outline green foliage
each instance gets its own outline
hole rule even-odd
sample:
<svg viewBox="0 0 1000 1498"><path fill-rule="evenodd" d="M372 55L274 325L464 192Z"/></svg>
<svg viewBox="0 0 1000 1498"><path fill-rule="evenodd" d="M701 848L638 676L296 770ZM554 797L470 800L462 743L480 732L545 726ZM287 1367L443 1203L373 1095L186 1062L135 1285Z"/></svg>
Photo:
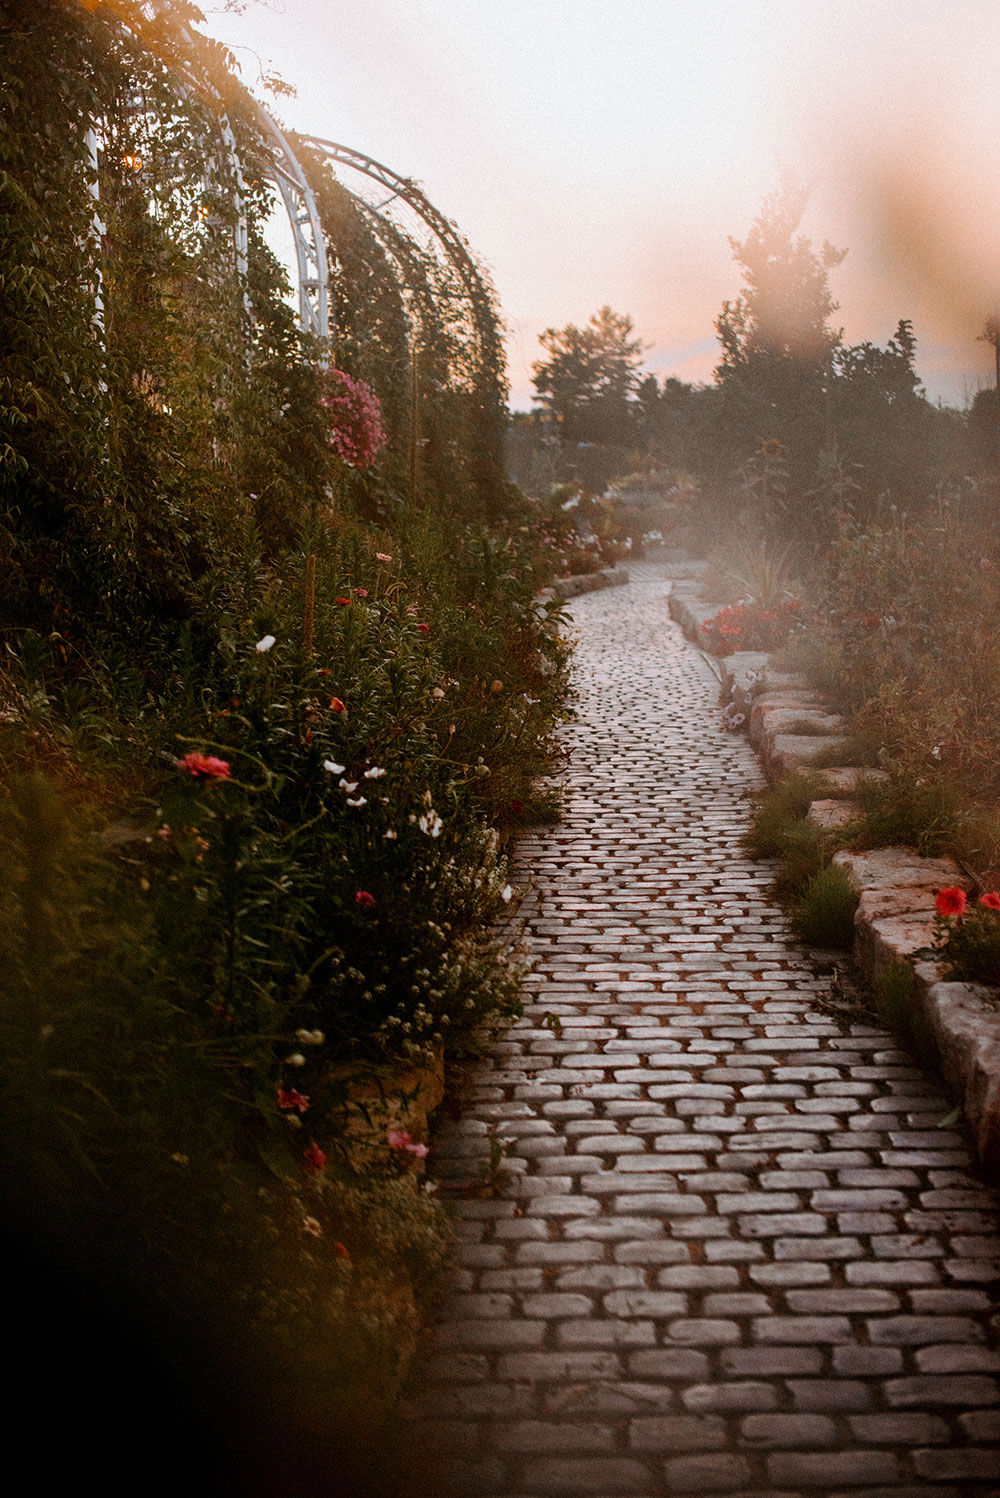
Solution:
<svg viewBox="0 0 1000 1498"><path fill-rule="evenodd" d="M271 198L258 119L221 48L184 32L199 16L185 1L93 7L11 0L0 19L0 547L5 569L5 654L0 674L0 939L7 959L0 1003L0 1167L8 1216L32 1250L168 1335L209 1409L231 1419L266 1464L290 1432L341 1460L350 1426L378 1434L418 1334L413 1284L439 1278L445 1242L441 1211L387 1160L359 1177L339 1129L345 1075L473 1048L478 1028L518 1012L518 967L490 924L507 910L505 839L547 795L533 783L554 761L553 727L564 712L568 653L558 605L539 612L533 592L552 572L529 508L499 472L503 369L489 284L422 253L399 231L374 230L327 177L318 185L324 215L344 231L333 281L344 368L376 387L391 438L383 463L361 475L331 450L316 346L297 330L284 275L263 239ZM217 118L224 106L242 164L249 253L244 282L233 267L234 192ZM506 511L525 528L487 526Z"/></svg>
<svg viewBox="0 0 1000 1498"><path fill-rule="evenodd" d="M859 848L869 847L910 846L927 858L963 852L963 830L969 821L969 813L959 789L947 776L932 768L916 778L905 770L895 767L884 782L863 781L855 794L863 810L863 820L853 830L852 846Z"/></svg>
<svg viewBox="0 0 1000 1498"><path fill-rule="evenodd" d="M549 359L533 363L533 381L539 399L561 424L563 439L570 442L626 443L630 425L630 403L638 384L636 371L642 359L643 343L631 337L635 327L630 316L616 314L605 304L582 329L569 325L560 330L548 328L538 338Z"/></svg>
<svg viewBox="0 0 1000 1498"><path fill-rule="evenodd" d="M808 879L793 908L792 917L793 927L802 940L815 947L849 950L854 946L854 917L859 897L845 870L832 863L819 869Z"/></svg>
<svg viewBox="0 0 1000 1498"><path fill-rule="evenodd" d="M876 1010L881 1021L898 1033L912 1034L916 994L916 978L911 964L895 958L881 969L874 980L873 993Z"/></svg>
<svg viewBox="0 0 1000 1498"><path fill-rule="evenodd" d="M751 826L743 843L750 855L759 858L775 858L783 855L789 836L797 836L797 827L805 818L812 800L820 799L824 793L821 777L805 774L794 774L788 776L762 794L755 808Z"/></svg>
<svg viewBox="0 0 1000 1498"><path fill-rule="evenodd" d="M981 983L1000 987L1000 911L979 902L970 906L957 918L937 916L935 920L934 951L942 966L945 977L955 981Z"/></svg>

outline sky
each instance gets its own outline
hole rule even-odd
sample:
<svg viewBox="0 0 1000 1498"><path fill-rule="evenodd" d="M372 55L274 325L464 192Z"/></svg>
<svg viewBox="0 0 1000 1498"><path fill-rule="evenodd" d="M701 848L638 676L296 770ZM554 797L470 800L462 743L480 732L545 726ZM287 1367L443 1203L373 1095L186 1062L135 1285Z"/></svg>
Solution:
<svg viewBox="0 0 1000 1498"><path fill-rule="evenodd" d="M886 343L902 316L913 320L919 371L930 398L961 406L992 377L993 349L976 340L987 317L1000 313L1000 99L994 73L1000 32L999 0L614 0L251 0L241 15L202 2L208 31L234 49L248 87L272 67L298 93L266 103L284 125L354 147L422 185L431 202L457 225L492 274L506 322L512 409L529 409L538 335L545 327L582 326L603 303L631 316L646 346L646 371L707 382L719 355L713 320L742 283L728 238L742 239L785 167L813 186L801 229L818 247L826 239L849 252L829 277L846 341Z"/></svg>

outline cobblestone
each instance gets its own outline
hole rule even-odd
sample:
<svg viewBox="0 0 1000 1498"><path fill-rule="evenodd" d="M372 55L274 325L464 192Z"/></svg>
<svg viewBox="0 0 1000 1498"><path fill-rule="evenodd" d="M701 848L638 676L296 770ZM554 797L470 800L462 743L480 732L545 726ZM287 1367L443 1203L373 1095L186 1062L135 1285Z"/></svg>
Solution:
<svg viewBox="0 0 1000 1498"><path fill-rule="evenodd" d="M739 846L760 772L747 742L723 731L712 672L668 619L664 568L640 563L630 585L574 599L580 715L568 728L563 822L525 835L516 852L515 881L526 891L520 914L530 957L524 1016L468 1078L462 1117L439 1128L430 1164L454 1203L461 1275L439 1315L437 1350L424 1366L415 1402L427 1429L452 1455L450 1498L650 1498L721 1493L743 1498L996 1498L1000 1490L1000 1400L995 1313L1000 1252L995 1191L979 1179L959 1131L936 1126L951 1106L894 1039L871 1024L842 1029L816 1002L828 983L788 937L786 919L768 898L769 867L749 860ZM493 1197L476 1195L492 1132L505 1140L505 1180Z"/></svg>

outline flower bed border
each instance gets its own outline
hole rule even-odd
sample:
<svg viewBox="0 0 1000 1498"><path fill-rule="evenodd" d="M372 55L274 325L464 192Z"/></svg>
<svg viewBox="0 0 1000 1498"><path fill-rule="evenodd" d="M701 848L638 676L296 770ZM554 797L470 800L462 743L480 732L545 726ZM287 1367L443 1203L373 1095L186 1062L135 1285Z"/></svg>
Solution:
<svg viewBox="0 0 1000 1498"><path fill-rule="evenodd" d="M940 1072L951 1096L964 1112L980 1162L989 1172L1000 1175L1000 1006L996 990L977 984L942 981L938 964L915 955L930 944L934 921L934 892L946 884L962 884L963 875L952 859L923 860L913 850L896 848L861 854L839 851L833 861L845 869L861 897L855 922L854 961L867 979L874 979L892 963L903 963L913 974L913 1000L905 1020L890 1015L885 1022ZM828 707L802 677L770 675L764 693L754 692L759 678L766 672L769 658L765 652L743 652L721 660L721 700L749 716L754 707L752 740L772 783L792 771L807 769L818 748L845 741L821 733L814 736L780 733L780 715L765 710L795 703L797 717L824 716ZM699 564L693 564L688 575L671 583L669 612L686 637L705 650L704 622L718 610L701 596L698 584ZM848 796L859 777L881 773L848 764L820 771L828 778L830 800ZM811 803L810 817L829 826L830 801ZM768 726L768 717L779 718L775 729Z"/></svg>
<svg viewBox="0 0 1000 1498"><path fill-rule="evenodd" d="M555 579L551 586L540 591L535 600L540 603L549 602L556 598L566 599L609 587L627 584L630 580L628 572L624 567L609 567L593 573L576 575Z"/></svg>

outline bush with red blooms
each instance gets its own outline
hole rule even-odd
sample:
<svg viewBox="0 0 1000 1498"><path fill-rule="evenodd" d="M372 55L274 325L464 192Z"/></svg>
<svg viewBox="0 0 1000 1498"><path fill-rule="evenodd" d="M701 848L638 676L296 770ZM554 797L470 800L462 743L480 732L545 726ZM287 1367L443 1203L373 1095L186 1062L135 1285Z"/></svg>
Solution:
<svg viewBox="0 0 1000 1498"><path fill-rule="evenodd" d="M983 893L973 903L962 888L950 887L939 890L935 902L935 917L932 953L941 964L947 978L959 981L976 982L1000 986L1000 893L993 891Z"/></svg>
<svg viewBox="0 0 1000 1498"><path fill-rule="evenodd" d="M790 598L768 609L753 600L722 608L715 616L704 624L703 629L708 647L713 653L723 656L739 651L752 650L767 651L779 649L803 623L803 606L799 599Z"/></svg>

